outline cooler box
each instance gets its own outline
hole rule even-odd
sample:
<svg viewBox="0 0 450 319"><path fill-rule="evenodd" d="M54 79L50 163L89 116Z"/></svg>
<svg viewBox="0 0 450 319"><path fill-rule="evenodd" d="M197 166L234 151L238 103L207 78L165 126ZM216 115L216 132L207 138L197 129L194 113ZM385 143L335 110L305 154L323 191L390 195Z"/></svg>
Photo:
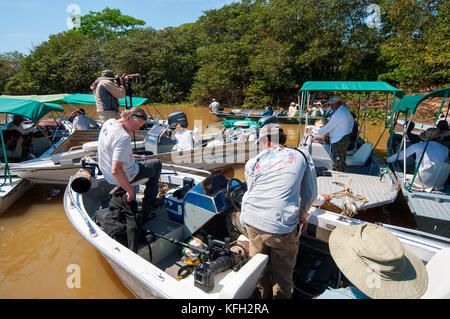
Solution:
<svg viewBox="0 0 450 319"><path fill-rule="evenodd" d="M178 223L183 224L184 215L185 209L184 204L184 200L180 200L174 197L172 193L167 193L165 197L166 197L166 205L168 216L170 219Z"/></svg>

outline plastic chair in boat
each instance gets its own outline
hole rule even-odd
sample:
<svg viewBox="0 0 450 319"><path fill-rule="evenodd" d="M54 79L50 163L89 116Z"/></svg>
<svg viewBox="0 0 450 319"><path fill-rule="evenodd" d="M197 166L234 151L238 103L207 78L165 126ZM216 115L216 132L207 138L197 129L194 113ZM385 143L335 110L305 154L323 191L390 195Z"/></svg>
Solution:
<svg viewBox="0 0 450 319"><path fill-rule="evenodd" d="M444 190L446 182L450 173L450 161L444 162L427 164L422 168L420 168L412 186L417 189L421 189L425 191L438 190ZM412 179L412 175L408 175L406 176Z"/></svg>
<svg viewBox="0 0 450 319"><path fill-rule="evenodd" d="M367 142L366 142L352 155L347 155L345 163L349 166L364 166L368 159L371 153L373 145L371 143Z"/></svg>
<svg viewBox="0 0 450 319"><path fill-rule="evenodd" d="M450 273L448 270L450 263L450 248L446 248L436 253L429 261L426 266L426 268L428 275L428 287L425 293L420 299L450 299Z"/></svg>

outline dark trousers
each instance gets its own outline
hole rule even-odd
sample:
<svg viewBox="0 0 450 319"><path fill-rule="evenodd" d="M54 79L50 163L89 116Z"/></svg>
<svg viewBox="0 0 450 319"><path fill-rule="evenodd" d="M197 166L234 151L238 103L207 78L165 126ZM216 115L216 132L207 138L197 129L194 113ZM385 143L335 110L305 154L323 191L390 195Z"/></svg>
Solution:
<svg viewBox="0 0 450 319"><path fill-rule="evenodd" d="M146 183L146 187L144 193L143 205L146 205L155 200L158 194L158 182L160 177L162 166L162 162L158 159L151 159L136 163L139 165L139 171L135 178L130 183L137 181L144 178L150 178Z"/></svg>
<svg viewBox="0 0 450 319"><path fill-rule="evenodd" d="M347 150L348 146L349 146L351 133L342 138L337 142L331 145L331 149L333 154L333 170L342 172L344 171L346 155Z"/></svg>

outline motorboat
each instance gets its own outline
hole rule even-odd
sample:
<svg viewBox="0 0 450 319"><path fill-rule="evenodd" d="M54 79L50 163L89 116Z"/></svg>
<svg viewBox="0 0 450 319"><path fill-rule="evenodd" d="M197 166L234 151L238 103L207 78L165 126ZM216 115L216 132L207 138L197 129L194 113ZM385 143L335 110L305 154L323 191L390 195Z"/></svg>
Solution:
<svg viewBox="0 0 450 319"><path fill-rule="evenodd" d="M170 163L207 170L212 170L233 164L244 163L257 154L258 150L257 140L260 128L270 123L276 123L278 118L271 116L264 117L255 122L249 118L242 120L227 120L211 124L201 128L195 128L192 133L192 147L184 150L177 150L177 142L175 136L175 128L178 123L183 123L186 128L188 124L186 116L183 112L176 112L168 116L168 123L159 123L153 126L148 132L144 142L146 152L153 153L146 158L157 158L161 160L165 163ZM215 128L215 132L211 133L207 133L207 129ZM220 124L223 128L221 129L217 128Z"/></svg>
<svg viewBox="0 0 450 319"><path fill-rule="evenodd" d="M352 217L359 211L377 207L382 207L394 202L397 197L400 188L396 177L388 168L386 162L379 158L373 151L377 145L366 141L366 116L368 107L366 94L364 109L360 104L355 121L358 125L358 136L350 147L347 153L344 172L333 171L332 164L331 148L329 143L320 141L312 141L312 133L324 125L321 122L306 126L302 137L299 136L299 147L308 151L311 155L316 167L319 194L327 194L331 196L330 204L336 208L345 212L348 216ZM309 116L302 110L309 108L318 92L343 92L360 93L381 92L386 94L386 110L389 106L389 94L393 95L392 101L399 97L403 96L403 92L384 82L332 81L311 81L305 82L298 93L302 116ZM387 125L378 140L379 141L387 129ZM303 131L300 123L299 135Z"/></svg>
<svg viewBox="0 0 450 319"><path fill-rule="evenodd" d="M450 159L447 158L446 162L429 164L422 167L421 164L423 157L414 161L404 155L400 157L392 165L392 169L399 181L408 205L415 219L418 229L441 236L450 237L450 187L449 183L450 165ZM441 100L441 105L435 119L434 124L428 124L427 126L415 125L414 129L425 129L434 128L440 119L447 98L450 92L450 88L443 88L424 95L406 95L396 104L392 111L390 137L388 141L388 147L389 155L398 154L407 148L408 144L405 138L408 126L413 121L416 110L420 107L421 103L429 99L435 98ZM448 130L441 135L441 144L448 147L450 135ZM399 134L402 138L398 149L393 149L393 138L394 134ZM403 124L403 132L394 132L394 128L399 123ZM421 143L426 143L425 148L425 152L429 144L429 139Z"/></svg>
<svg viewBox="0 0 450 319"><path fill-rule="evenodd" d="M212 299L248 298L252 294L257 282L265 267L268 259L266 255L259 254L248 260L245 253L233 252L233 248L244 247L233 244L239 238L231 223L232 211L234 205L232 201L245 186L242 182L227 178L220 174L210 174L206 171L163 164L160 182L160 190L165 189L166 206L162 206L149 221L145 222L143 229L154 237L139 244L136 253L108 235L97 222L95 217L103 210L108 208L108 197L114 186L107 183L102 176L93 174L89 190L79 194L72 188L76 176L72 177L64 195L64 207L69 220L77 231L94 247L103 255L122 282L138 298ZM205 261L199 268L191 258L197 258ZM136 200L139 201L143 185L136 185L138 192ZM198 249L192 246L192 241L205 243L197 245ZM188 248L189 252L182 253L179 248Z"/></svg>
<svg viewBox="0 0 450 319"><path fill-rule="evenodd" d="M224 111L210 112L217 118L223 120L242 120L248 118L252 120L256 121L264 117L264 110L242 109L233 109L229 111ZM297 116L290 116L285 112L277 112L272 113L277 119L279 123L288 124L298 124L301 119L304 123L305 118L300 118L300 114ZM308 118L309 123L312 123L322 118L322 114L318 112L310 112L310 116Z"/></svg>
<svg viewBox="0 0 450 319"><path fill-rule="evenodd" d="M55 118L52 119L43 117L52 114L63 113L63 108L59 105L51 102L56 98L52 97L48 98L50 102L41 102L33 100L15 99L0 97L0 113L19 115L29 120L21 123L26 130L26 134L21 134L21 138L25 138L29 139L29 151L26 155L27 158L34 158L38 160L48 156L66 142L73 132L72 126L70 122ZM14 168L19 166L25 161L12 163L13 159L5 154L6 147L3 132L1 133L3 153L2 159L3 181L1 185L0 206L0 212L4 211L9 207L27 191L32 186L31 182L14 173ZM24 151L21 156L14 161L20 161L23 157ZM15 139L12 145L18 141Z"/></svg>
<svg viewBox="0 0 450 319"><path fill-rule="evenodd" d="M267 263L268 255L258 254L249 259L229 259L232 243L237 242L240 256L245 256L248 242L245 231L239 223L240 200L246 188L245 183L237 179L230 179L219 173L212 174L192 168L164 165L160 180L160 190L165 189L165 203L142 228L151 236L140 243L136 252L129 249L126 244L121 244L114 235L105 233L99 216L107 209L111 191L114 187L93 171L89 186L78 193L71 185L78 176L73 176L64 193L64 207L69 220L77 231L104 256L120 280L138 298L212 299L253 298L256 284ZM327 243L331 232L337 227L362 224L366 222L318 208L311 207L307 231L300 237L300 248L294 275L295 292L293 298L311 298L320 294L328 287L338 288L349 283L335 265L329 253ZM417 256L426 264L432 262L436 255L450 248L450 243L448 239L390 225L380 224L396 236L405 247ZM198 258L202 250L219 252L215 258ZM442 293L432 285L426 293L433 298L442 297ZM138 204L145 186L138 182L135 186L137 190L136 197ZM196 243L198 249L191 247L191 243ZM435 278L443 273L433 273ZM225 257L226 261L217 256Z"/></svg>
<svg viewBox="0 0 450 319"><path fill-rule="evenodd" d="M70 177L80 169L82 160L85 156L96 157L98 136L101 126L101 122L96 129L85 130L73 129L72 122L73 118L70 114L65 117L63 113L60 117L60 121L71 127L71 133L66 136L63 142L55 145L45 153L33 159L19 163L12 163L9 167L11 171L15 175L24 178L33 183L38 184L66 185ZM91 94L59 94L57 95L6 96L3 98L15 98L13 99L26 98L33 99L37 101L50 101L54 103L68 104L70 107L65 112L72 109L78 112L78 108L74 106L87 105L95 105L95 97ZM144 148L143 141L147 133L148 129L156 123L166 123L158 118L149 117L146 124L141 129L130 135L133 142L133 148L136 153L144 153ZM146 98L132 97L127 97L119 100L121 107L140 106L147 100ZM63 134L64 130L58 130L59 135Z"/></svg>

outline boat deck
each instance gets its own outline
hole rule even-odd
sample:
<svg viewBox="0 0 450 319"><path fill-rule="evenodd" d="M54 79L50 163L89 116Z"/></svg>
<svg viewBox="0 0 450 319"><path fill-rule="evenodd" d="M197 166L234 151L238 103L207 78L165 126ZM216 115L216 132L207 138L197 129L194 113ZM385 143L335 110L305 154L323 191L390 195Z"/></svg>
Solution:
<svg viewBox="0 0 450 319"><path fill-rule="evenodd" d="M11 184L8 179L9 178L3 179L5 178L2 173L0 176L1 183L6 183L0 187L0 213L4 212L22 196L25 192L31 188L32 182L22 178L15 176L11 177Z"/></svg>
<svg viewBox="0 0 450 319"><path fill-rule="evenodd" d="M424 231L430 232L436 234L446 237L450 237L450 186L448 184L443 191L434 191L430 193L413 189L409 191L403 188L403 192L406 198L409 207L414 216L419 228Z"/></svg>
<svg viewBox="0 0 450 319"><path fill-rule="evenodd" d="M397 190L390 180L387 177L382 179L378 176L358 174L346 172L329 171L332 176L320 176L317 178L318 186L318 192L321 194L334 194L330 202L333 205L340 208L347 197L354 201L358 208L359 209L366 209L394 202L397 194Z"/></svg>
<svg viewBox="0 0 450 319"><path fill-rule="evenodd" d="M345 166L344 172L332 171L332 161L329 155L329 145L320 143L312 143L309 151L315 164L318 175L317 181L319 194L333 194L330 204L342 209L342 205L348 196L354 202L360 210L381 206L394 202L398 193L398 188L395 181L390 174L386 174L381 179L380 172L382 164L373 152L365 166ZM320 173L325 171L325 174Z"/></svg>

